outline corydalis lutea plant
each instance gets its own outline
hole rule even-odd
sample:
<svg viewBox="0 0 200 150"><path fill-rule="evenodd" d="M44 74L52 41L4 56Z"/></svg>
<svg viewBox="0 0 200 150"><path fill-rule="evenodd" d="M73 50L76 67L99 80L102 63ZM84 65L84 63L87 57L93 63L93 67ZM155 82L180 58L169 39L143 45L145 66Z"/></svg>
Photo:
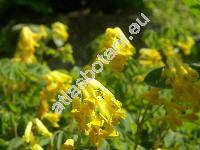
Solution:
<svg viewBox="0 0 200 150"><path fill-rule="evenodd" d="M135 49L133 45L131 44L122 31L119 27L114 27L116 28L107 28L104 34L98 44L96 48L97 50L98 48L98 53L100 54L104 52L108 49L111 48L115 51L117 51L114 55L112 60L108 65L109 69L110 67L112 71L117 72L121 72L123 69L126 64L127 66L127 62L129 58L135 54ZM122 43L116 43L114 48L112 44L118 40L122 41L120 42ZM99 57L98 59L100 59Z"/></svg>
<svg viewBox="0 0 200 150"><path fill-rule="evenodd" d="M72 77L69 75L65 73L63 73L59 71L53 70L55 71L51 71L45 75L44 76L43 78L45 82L45 86L44 87L40 93L40 104L38 113L41 118L44 119L48 120L54 127L59 127L58 123L60 119L60 115L56 113L52 113L50 110L50 103L55 101L55 98L57 94L63 90L67 90L71 85L72 81Z"/></svg>
<svg viewBox="0 0 200 150"><path fill-rule="evenodd" d="M168 45L163 51L166 61L163 68L157 69L149 74L146 78L147 83L150 83L150 74L155 73L154 76L156 77L161 76L155 80L155 84L150 85L156 85L158 89L156 90L151 90L147 95L146 99L150 101L151 104L156 105L161 105L165 108L166 112L165 116L163 118L169 125L171 129L175 130L179 127L183 125L183 121L190 121L195 123L199 119L198 114L200 109L199 108L200 99L199 98L199 76L198 72L194 69L188 64L184 63L180 56L176 51L173 46ZM158 98L158 96L163 87L166 88L170 88L172 92L172 98ZM191 48L191 44L189 44L189 49L186 51L189 52ZM187 41L186 44L187 46Z"/></svg>
<svg viewBox="0 0 200 150"><path fill-rule="evenodd" d="M69 39L68 27L62 23L60 22L56 22L51 25L51 28L48 27L43 25L38 26L36 25L30 25L22 26L21 29L15 54L14 59L17 61L28 63L39 63L43 60L43 55L50 56L53 58L59 58L64 62L69 62L73 64L74 63L72 46L68 43L67 44L68 37ZM53 48L48 45L48 43L52 43L56 46Z"/></svg>
<svg viewBox="0 0 200 150"><path fill-rule="evenodd" d="M123 119L126 117L125 112L122 108L122 104L117 100L115 99L114 95L99 82L95 79L91 79L88 83L85 88L81 89L81 95L73 100L72 105L72 112L74 116L77 123L78 130L79 132L83 132L87 135L88 135L91 143L95 146L99 146L101 143L103 139L110 138L118 136L118 133L114 127Z"/></svg>
<svg viewBox="0 0 200 150"><path fill-rule="evenodd" d="M50 133L49 131L43 123L37 118L35 118L34 121L29 121L26 127L23 138L24 138L25 143L30 145L30 149L33 150L43 150L43 148L37 143L37 139L35 135L34 134L33 130L35 130L36 129L38 133L47 138L50 138L52 135L51 131Z"/></svg>

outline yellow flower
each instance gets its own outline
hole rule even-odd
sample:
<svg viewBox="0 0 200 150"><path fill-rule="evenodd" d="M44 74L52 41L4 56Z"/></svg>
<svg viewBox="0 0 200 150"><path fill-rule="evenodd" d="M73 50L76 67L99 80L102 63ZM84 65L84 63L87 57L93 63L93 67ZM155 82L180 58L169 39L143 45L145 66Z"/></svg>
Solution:
<svg viewBox="0 0 200 150"><path fill-rule="evenodd" d="M50 137L52 136L52 133L48 131L48 130L42 122L37 118L36 117L35 122L39 133L40 133L45 136Z"/></svg>
<svg viewBox="0 0 200 150"><path fill-rule="evenodd" d="M46 39L48 36L48 32L47 34L46 27L44 25L40 25L39 29L39 33L37 34L39 34L41 39Z"/></svg>
<svg viewBox="0 0 200 150"><path fill-rule="evenodd" d="M62 148L62 150L73 150L74 148L74 140L72 139L67 139L64 144Z"/></svg>
<svg viewBox="0 0 200 150"><path fill-rule="evenodd" d="M45 99L40 99L40 106L39 106L38 115L41 117L43 116L45 113L49 112L49 104L48 104L48 100ZM46 94L42 92L42 94ZM40 95L41 96L41 95ZM42 97L41 97L42 98Z"/></svg>
<svg viewBox="0 0 200 150"><path fill-rule="evenodd" d="M118 135L113 126L117 125L122 118L123 120L126 116L124 110L120 107L122 106L120 102L119 101L115 99L114 95L99 82L95 79L91 79L85 87L86 88L81 89L82 95L81 97L78 97L73 100L72 105L72 112L74 115L78 125L79 130L85 131L86 133L90 138L91 143L97 146L101 143L102 139L105 138L114 137Z"/></svg>
<svg viewBox="0 0 200 150"><path fill-rule="evenodd" d="M19 41L18 42L17 49L18 49L25 52L34 53L36 47L37 47L40 45L36 42L39 40L39 36L35 33L33 33L29 27L25 26L26 27L23 27L20 33Z"/></svg>
<svg viewBox="0 0 200 150"><path fill-rule="evenodd" d="M34 138L33 134L31 130L32 130L33 123L31 122L32 121L28 122L28 124L25 130L25 132L23 138L26 143L33 143L35 141Z"/></svg>
<svg viewBox="0 0 200 150"><path fill-rule="evenodd" d="M101 53L106 51L106 49L111 48L113 48L113 50L115 53L115 57L111 61L109 65L110 66L112 70L117 72L122 71L123 67L127 64L128 58L134 54L135 53L135 49L132 45L128 40L120 28L116 27L114 28L107 28L103 39L99 46L100 51L99 52ZM117 42L117 40L120 40L120 42ZM112 45L114 44L115 46Z"/></svg>
<svg viewBox="0 0 200 150"><path fill-rule="evenodd" d="M35 48L39 46L38 42L42 37L41 35L33 32L31 30L29 27L25 26L26 27L23 27L20 33L20 34L16 50L15 57L14 55L14 60L29 63L37 63L37 60L35 56L34 57L35 49Z"/></svg>
<svg viewBox="0 0 200 150"><path fill-rule="evenodd" d="M32 54L28 55L25 55L25 53L19 53L17 52L12 60L14 61L28 63L37 63L38 62L36 57L34 57L36 56Z"/></svg>
<svg viewBox="0 0 200 150"><path fill-rule="evenodd" d="M60 119L60 117L58 114L50 113L49 110L49 101L54 101L57 94L63 90L66 91L71 85L72 81L72 77L67 74L63 73L59 71L52 71L50 72L44 76L44 81L46 81L46 83L43 89L40 93L40 102L39 115L42 119L46 119L50 122L51 122L54 127L59 127L58 123Z"/></svg>
<svg viewBox="0 0 200 150"><path fill-rule="evenodd" d="M63 40L64 42L67 41L67 40L69 36L69 34L67 32L68 27L60 22L56 22L52 24L53 37L54 35L56 39L57 38Z"/></svg>
<svg viewBox="0 0 200 150"><path fill-rule="evenodd" d="M173 84L176 79L179 79L189 81L194 81L198 79L199 75L197 71L192 69L190 66L182 62L181 59L176 56L174 52L173 54L172 51L167 55L167 60L165 68L163 73L163 77L167 78L166 79L166 84Z"/></svg>
<svg viewBox="0 0 200 150"><path fill-rule="evenodd" d="M185 42L178 42L178 45L182 50L185 55L190 55L191 51L191 49L195 43L194 39L190 36L188 38L187 36L187 41Z"/></svg>
<svg viewBox="0 0 200 150"><path fill-rule="evenodd" d="M72 77L70 75L63 73L59 71L52 71L50 72L44 76L44 79L46 82L45 88L41 91L40 99L42 100L46 100L51 101L49 100L54 100L55 97L57 93L61 92L63 89L64 91L67 90L71 85L72 81Z"/></svg>
<svg viewBox="0 0 200 150"><path fill-rule="evenodd" d="M88 135L90 137L90 141L93 145L98 146L100 145L104 137L105 138L110 138L117 137L119 135L117 131L115 130L113 126L101 120L96 119L92 119L94 120L90 120L92 121L86 125L86 131L85 129L86 135Z"/></svg>
<svg viewBox="0 0 200 150"><path fill-rule="evenodd" d="M159 52L155 49L152 49L144 48L139 51L140 52L139 63L145 66L152 67L157 67L162 66L165 64L162 62L162 58Z"/></svg>
<svg viewBox="0 0 200 150"><path fill-rule="evenodd" d="M60 115L56 113L45 113L42 115L42 119L46 119L50 122L52 123L53 127L59 127L58 123L60 119Z"/></svg>
<svg viewBox="0 0 200 150"><path fill-rule="evenodd" d="M33 145L32 145L30 149L33 150L43 150L43 149L39 144L35 144Z"/></svg>

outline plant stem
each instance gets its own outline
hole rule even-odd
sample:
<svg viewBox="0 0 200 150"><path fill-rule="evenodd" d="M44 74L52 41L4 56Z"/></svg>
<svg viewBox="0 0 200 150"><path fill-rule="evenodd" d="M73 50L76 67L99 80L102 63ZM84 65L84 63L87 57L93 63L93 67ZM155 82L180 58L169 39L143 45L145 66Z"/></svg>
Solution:
<svg viewBox="0 0 200 150"><path fill-rule="evenodd" d="M146 108L145 107L145 111L142 117L141 121L140 122L141 111L140 109L139 114L137 120L137 128L135 140L134 150L136 150L138 145L139 138L142 127L144 122L145 122L145 118L147 114L148 110L148 109L150 105L148 104Z"/></svg>
<svg viewBox="0 0 200 150"><path fill-rule="evenodd" d="M141 110L140 108L139 113L136 121L137 125L137 128L135 140L134 149L135 150L137 149L138 142L139 134L140 130L139 132L140 128L139 127L140 122Z"/></svg>
<svg viewBox="0 0 200 150"><path fill-rule="evenodd" d="M77 147L77 150L80 150L81 146L81 131L78 132Z"/></svg>

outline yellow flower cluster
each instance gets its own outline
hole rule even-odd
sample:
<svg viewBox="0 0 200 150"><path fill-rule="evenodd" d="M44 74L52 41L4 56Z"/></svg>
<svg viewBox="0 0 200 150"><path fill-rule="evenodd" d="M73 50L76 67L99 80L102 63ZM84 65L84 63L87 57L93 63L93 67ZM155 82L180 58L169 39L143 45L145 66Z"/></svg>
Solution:
<svg viewBox="0 0 200 150"><path fill-rule="evenodd" d="M160 118L162 120L163 120L168 123L171 129L175 131L177 127L181 126L183 123L183 121L196 121L198 118L196 114L195 113L196 111L197 113L200 108L199 105L200 101L199 97L192 97L195 96L199 96L200 93L196 91L200 88L200 86L195 85L197 86L194 87L191 83L185 83L187 84L185 86L188 88L184 88L182 85L186 82L181 82L181 85L178 86L180 87L174 87L174 89L173 93L174 93L173 97L173 101L170 101L165 98L161 98L159 95L160 89L156 88L151 89L149 92L143 95L143 98L147 100L152 104L154 105L158 105L162 106L163 105L166 111L166 115ZM193 110L193 112L187 112L187 111L192 108ZM185 101L187 105L183 105L184 103ZM192 93L196 93L195 94L191 94L191 90L192 90ZM189 105L188 106L188 101L191 104ZM188 90L190 88L192 89L190 90Z"/></svg>
<svg viewBox="0 0 200 150"><path fill-rule="evenodd" d="M34 54L35 54L35 52L36 48L40 46L40 41L42 40L46 40L49 35L44 25L40 25L39 27L39 31L37 32L33 32L28 26L24 26L21 30L17 46L15 55L14 60L27 63L37 63L37 60ZM57 41L57 39L62 41L63 43L66 42L69 36L67 29L68 27L60 22L56 22L51 25L51 27L52 27L49 33L51 33L53 38Z"/></svg>
<svg viewBox="0 0 200 150"><path fill-rule="evenodd" d="M72 77L69 75L65 73L58 71L54 70L56 71L51 71L47 74L44 77L44 81L46 81L45 87L41 93L41 99L46 99L50 101L50 100L52 101L55 97L57 93L62 91L63 90L67 90L71 85L72 81Z"/></svg>
<svg viewBox="0 0 200 150"><path fill-rule="evenodd" d="M178 42L178 45L181 49L185 55L190 55L191 52L191 48L194 46L195 42L193 38L194 37L189 36L188 38L187 36L187 41L183 42Z"/></svg>
<svg viewBox="0 0 200 150"><path fill-rule="evenodd" d="M68 27L60 22L56 22L51 25L53 33L53 35L54 37L63 41L66 42L69 36L68 32L67 31Z"/></svg>
<svg viewBox="0 0 200 150"><path fill-rule="evenodd" d="M37 130L38 133L48 138L50 138L52 135L51 131L50 133L49 131L41 121L42 120L40 120L37 118L33 121L28 122L28 124L25 130L25 132L23 138L25 142L25 143L30 144L30 149L33 150L43 150L43 148L38 144L37 143L37 142L36 138L33 133L35 132L31 131L34 129L33 124Z"/></svg>
<svg viewBox="0 0 200 150"><path fill-rule="evenodd" d="M140 53L139 62L141 64L148 67L159 67L164 65L163 61L162 63L162 58L159 52L155 49L142 48L139 52Z"/></svg>
<svg viewBox="0 0 200 150"><path fill-rule="evenodd" d="M45 119L49 121L52 125L54 127L59 127L58 121L59 123L60 119L60 115L56 113L46 112L41 115L41 119Z"/></svg>
<svg viewBox="0 0 200 150"><path fill-rule="evenodd" d="M59 126L57 123L59 120L59 114L55 113L50 113L49 110L49 106L48 102L50 101L54 101L55 98L57 94L63 90L67 90L71 85L72 81L72 77L67 74L55 70L50 72L44 76L44 81L46 81L45 87L43 89L40 94L40 102L39 115L40 115L42 119L46 119L50 122L51 122L54 127L58 127Z"/></svg>
<svg viewBox="0 0 200 150"><path fill-rule="evenodd" d="M117 72L122 71L123 67L127 64L128 58L134 54L135 53L135 49L131 43L128 40L120 28L117 27L113 28L107 28L105 33L103 41L99 44L100 52L104 52L105 50L109 48L112 48L117 51L116 52L114 59L110 62L109 66L110 66L112 70Z"/></svg>
<svg viewBox="0 0 200 150"><path fill-rule="evenodd" d="M177 127L182 125L183 121L196 121L198 118L196 113L200 110L200 91L199 93L200 86L198 82L199 76L198 72L194 70L188 65L182 62L182 61L175 52L173 48L169 47L168 51L164 51L164 52L166 56L166 63L163 71L162 78L163 76L166 80L166 84L170 84L172 86L173 90L173 94L171 99L170 100L164 99L159 97L159 93L160 89L153 89L146 94L145 94L144 98L154 105L163 105L166 110L166 115L163 119L170 125L171 129L175 130Z"/></svg>
<svg viewBox="0 0 200 150"><path fill-rule="evenodd" d="M87 85L85 88L81 89L81 96L77 98L74 99L72 103L72 112L74 115L77 122L78 127L79 131L84 131L89 137L92 144L98 146L101 142L103 138L107 138L114 137L118 136L118 132L114 129L114 126L118 124L121 119L125 118L125 113L123 109L122 110L122 105L119 101L115 99L114 95L99 82L94 79L90 79L92 80L89 80Z"/></svg>
<svg viewBox="0 0 200 150"><path fill-rule="evenodd" d="M34 55L35 51L35 48L39 46L38 42L42 39L45 39L47 37L47 33L44 26L40 26L40 32L36 33L33 32L29 27L25 26L26 27L23 27L20 33L19 40L18 42L16 51L14 59L22 62L31 63L36 63L37 61L37 60Z"/></svg>
<svg viewBox="0 0 200 150"><path fill-rule="evenodd" d="M174 84L177 79L185 81L196 81L199 76L198 72L194 70L188 65L182 62L182 60L176 56L173 49L169 49L166 56L167 58L167 60L164 73L163 74L164 77L166 77L166 84Z"/></svg>

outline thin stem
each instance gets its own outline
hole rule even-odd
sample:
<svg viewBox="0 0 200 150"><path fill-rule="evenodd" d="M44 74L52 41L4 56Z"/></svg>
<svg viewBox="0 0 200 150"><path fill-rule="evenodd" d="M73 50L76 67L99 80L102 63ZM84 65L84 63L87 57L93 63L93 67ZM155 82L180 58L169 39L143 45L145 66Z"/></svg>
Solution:
<svg viewBox="0 0 200 150"><path fill-rule="evenodd" d="M16 138L18 136L17 129L17 124L14 124L14 132Z"/></svg>
<svg viewBox="0 0 200 150"><path fill-rule="evenodd" d="M148 114L144 121L145 122L157 111L164 105L161 105L159 106L152 111L152 112Z"/></svg>
<svg viewBox="0 0 200 150"><path fill-rule="evenodd" d="M137 148L139 135L139 130L140 130L139 125L140 123L139 122L140 114L142 113L139 112L138 118L136 122L137 122L137 129L135 139L134 150L138 149Z"/></svg>
<svg viewBox="0 0 200 150"><path fill-rule="evenodd" d="M77 150L80 150L81 146L81 131L78 132L77 147Z"/></svg>
<svg viewBox="0 0 200 150"><path fill-rule="evenodd" d="M146 108L145 107L145 111L140 122L140 119L141 115L141 111L140 109L139 113L136 123L137 121L137 128L135 140L134 150L136 150L138 146L138 143L141 130L144 122L145 122L145 118L147 114L148 110L148 109L150 105L148 104Z"/></svg>

